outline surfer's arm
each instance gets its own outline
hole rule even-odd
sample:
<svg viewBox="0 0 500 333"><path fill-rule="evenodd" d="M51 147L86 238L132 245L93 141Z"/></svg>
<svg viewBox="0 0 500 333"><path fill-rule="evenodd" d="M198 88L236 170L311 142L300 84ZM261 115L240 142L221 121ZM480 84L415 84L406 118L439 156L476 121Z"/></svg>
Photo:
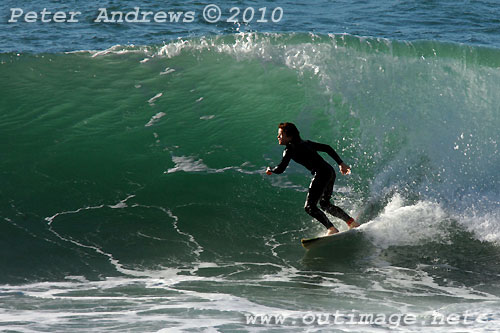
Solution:
<svg viewBox="0 0 500 333"><path fill-rule="evenodd" d="M280 174L284 172L288 165L291 159L291 152L288 150L290 149L285 149L283 153L283 157L279 165L273 168L268 167L266 171L267 174L275 173L276 174Z"/></svg>
<svg viewBox="0 0 500 333"><path fill-rule="evenodd" d="M336 163L340 165L344 163L343 162L339 155L336 152L332 147L326 144L325 144L309 141L312 147L317 151L326 152L331 158L335 160Z"/></svg>
<svg viewBox="0 0 500 333"><path fill-rule="evenodd" d="M346 174L350 174L350 166L349 166L344 163L340 157L332 147L326 144L319 143L310 141L310 143L316 151L326 152L331 158L335 160L335 162L339 165L341 173L345 175Z"/></svg>

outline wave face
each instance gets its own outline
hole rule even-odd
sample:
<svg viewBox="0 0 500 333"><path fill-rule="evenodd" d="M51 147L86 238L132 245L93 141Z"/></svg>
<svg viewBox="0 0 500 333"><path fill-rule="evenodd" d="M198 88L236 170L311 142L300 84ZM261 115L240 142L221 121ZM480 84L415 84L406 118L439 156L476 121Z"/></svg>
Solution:
<svg viewBox="0 0 500 333"><path fill-rule="evenodd" d="M0 222L1 284L31 283L24 287L3 287L2 292L15 298L15 291L36 299L55 295L100 297L98 291L120 294L141 285L146 298L151 288L165 288L163 293L186 297L184 302L214 300L217 292L229 296L242 312L255 310L250 303L259 303L259 290L230 291L232 287L246 282L279 284L308 283L315 279L304 272L322 270L323 282L350 286L349 273L362 272L401 302L415 306L421 302L399 293L397 283L383 282L384 276L396 274L414 294L436 295L459 294L463 301L496 300L495 287L470 289L500 272L500 266L490 263L499 256L500 230L498 129L500 125L500 51L491 49L435 42L400 42L343 35L282 34L242 34L181 40L164 45L115 47L103 51L29 55L9 53L0 55L2 77L0 127L1 160ZM336 256L302 258L299 238L322 233L322 226L309 218L302 208L311 175L292 162L284 175L267 177L262 171L280 161L282 148L275 142L278 122L295 121L303 137L332 145L352 168L353 174L337 179L333 200L363 222L375 220L362 242L351 243L363 249L355 259L339 248ZM219 321L230 328L239 328L225 320L223 300L218 309L203 306L193 317L220 310ZM424 275L434 285L426 292L418 288ZM383 296L368 293L364 299L378 305ZM39 281L55 281L47 293ZM344 273L347 280L335 278L331 270ZM138 303L137 312L155 310ZM176 312L179 327L190 329ZM34 329L44 329L44 324L33 320ZM336 295L347 302L352 295ZM398 310L401 303L386 303ZM294 303L281 294L283 302Z"/></svg>

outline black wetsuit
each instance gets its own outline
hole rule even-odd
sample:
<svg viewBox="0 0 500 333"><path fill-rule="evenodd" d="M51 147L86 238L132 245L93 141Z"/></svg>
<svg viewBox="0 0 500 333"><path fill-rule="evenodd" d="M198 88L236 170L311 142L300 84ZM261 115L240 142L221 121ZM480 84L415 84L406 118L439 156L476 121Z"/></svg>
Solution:
<svg viewBox="0 0 500 333"><path fill-rule="evenodd" d="M332 204L330 201L336 176L335 172L332 166L323 159L318 153L318 151L325 152L335 160L339 164L343 163L341 159L334 149L328 145L314 142L300 140L302 141L288 143L283 153L283 158L279 165L271 169L272 173L279 174L284 172L291 159L307 168L314 176L309 187L309 190L304 207L307 213L318 220L328 229L333 226L327 217L317 206L318 202L321 208L330 214L347 222L352 218L340 208Z"/></svg>

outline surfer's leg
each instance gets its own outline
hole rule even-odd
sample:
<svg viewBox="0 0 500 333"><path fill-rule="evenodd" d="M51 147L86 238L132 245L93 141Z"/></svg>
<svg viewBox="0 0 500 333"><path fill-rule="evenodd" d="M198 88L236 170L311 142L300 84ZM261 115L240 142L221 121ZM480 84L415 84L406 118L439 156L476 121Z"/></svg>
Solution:
<svg viewBox="0 0 500 333"><path fill-rule="evenodd" d="M339 207L331 203L330 199L333 192L333 188L336 177L334 173L332 178L326 187L320 199L319 203L321 208L330 214L342 220L348 224L349 228L356 227L360 225L342 209Z"/></svg>
<svg viewBox="0 0 500 333"><path fill-rule="evenodd" d="M324 183L321 178L315 176L311 182L307 196L304 208L307 213L311 216L316 219L321 223L328 229L333 233L338 232L338 231L329 220L325 213L320 210L317 206L319 200L324 190Z"/></svg>

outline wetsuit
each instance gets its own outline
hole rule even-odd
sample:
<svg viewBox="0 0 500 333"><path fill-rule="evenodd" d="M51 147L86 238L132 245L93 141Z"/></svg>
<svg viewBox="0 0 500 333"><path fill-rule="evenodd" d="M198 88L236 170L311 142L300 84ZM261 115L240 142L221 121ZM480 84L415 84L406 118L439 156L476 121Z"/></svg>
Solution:
<svg viewBox="0 0 500 333"><path fill-rule="evenodd" d="M322 211L317 207L318 201L321 208L330 214L347 222L352 218L340 208L334 205L330 202L330 198L333 192L333 188L336 177L333 167L322 158L317 151L326 152L339 164L343 163L341 159L334 149L328 145L314 142L301 140L301 141L288 143L284 151L282 160L279 165L271 169L272 173L279 174L284 172L291 159L307 168L314 176L310 185L304 208L307 213L322 223L327 228L334 226Z"/></svg>

